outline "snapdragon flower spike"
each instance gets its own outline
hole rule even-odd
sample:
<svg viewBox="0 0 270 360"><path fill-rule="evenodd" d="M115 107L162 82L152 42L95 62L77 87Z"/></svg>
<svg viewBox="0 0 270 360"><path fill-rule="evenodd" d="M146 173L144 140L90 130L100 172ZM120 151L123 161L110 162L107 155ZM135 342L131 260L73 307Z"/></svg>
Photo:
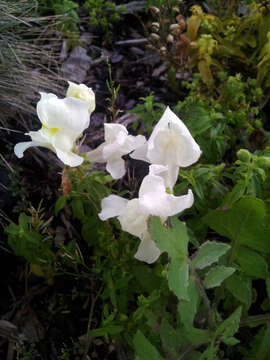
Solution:
<svg viewBox="0 0 270 360"><path fill-rule="evenodd" d="M58 157L63 163L72 167L75 167L79 165L83 162L83 158L73 152L73 148L76 140L89 125L90 121L90 116L88 110L88 103L84 101L75 98L69 97L60 100L55 94L41 93L41 98L37 105L37 114L42 124L41 130L35 131L31 131L25 134L30 136L33 141L22 142L15 145L14 150L17 157L22 158L25 150L33 146L39 146L47 148L55 152Z"/></svg>
<svg viewBox="0 0 270 360"><path fill-rule="evenodd" d="M130 156L135 159L142 160L153 164L164 165L164 166L168 165L168 171L165 179L166 187L173 189L178 177L179 167L186 167L191 165L199 159L201 152L199 145L195 141L184 123L167 107L164 113L154 129L148 141L141 147L135 150Z"/></svg>
<svg viewBox="0 0 270 360"><path fill-rule="evenodd" d="M66 96L76 98L87 102L89 107L88 108L89 113L91 114L95 109L96 104L95 101L95 95L92 89L88 87L84 84L80 84L78 85L72 82L68 81L69 86L67 90Z"/></svg>
<svg viewBox="0 0 270 360"><path fill-rule="evenodd" d="M105 123L104 126L105 138L105 142L98 147L94 150L87 153L86 155L86 159L91 162L106 163L106 169L111 175L115 179L119 179L125 175L125 163L121 156L128 154L135 149L143 145L146 141L145 137L141 135L133 136L128 134L127 130L124 125L119 124Z"/></svg>
<svg viewBox="0 0 270 360"><path fill-rule="evenodd" d="M135 256L138 260L146 262L150 264L157 260L161 253L155 242L152 239L147 228L147 221L150 215L159 216L165 221L167 217L175 215L192 206L194 200L193 195L190 189L187 195L177 197L166 192L164 176L168 167L157 165L150 165L149 174L144 178L139 191L139 198L131 200L124 199L115 195L111 195L102 200L102 210L99 214L100 220L105 220L117 216L122 228L122 230L140 238L141 242Z"/></svg>

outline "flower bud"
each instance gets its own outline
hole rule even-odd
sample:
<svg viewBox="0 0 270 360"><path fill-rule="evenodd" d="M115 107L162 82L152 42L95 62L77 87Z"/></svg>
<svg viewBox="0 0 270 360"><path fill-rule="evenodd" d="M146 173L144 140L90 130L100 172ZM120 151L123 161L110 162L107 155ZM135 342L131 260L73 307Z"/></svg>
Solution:
<svg viewBox="0 0 270 360"><path fill-rule="evenodd" d="M270 157L262 156L258 158L256 162L256 166L257 165L262 168L270 168Z"/></svg>
<svg viewBox="0 0 270 360"><path fill-rule="evenodd" d="M151 29L153 33L158 33L158 32L160 28L160 24L157 22L153 22L151 25Z"/></svg>
<svg viewBox="0 0 270 360"><path fill-rule="evenodd" d="M238 159L242 161L243 162L248 163L250 161L251 157L251 155L249 151L245 149L240 149L237 153L237 155Z"/></svg>
<svg viewBox="0 0 270 360"><path fill-rule="evenodd" d="M67 97L71 97L79 99L87 102L89 107L89 113L91 114L95 109L96 104L95 103L95 95L92 89L83 84L78 85L72 82L68 81L69 85L66 95Z"/></svg>

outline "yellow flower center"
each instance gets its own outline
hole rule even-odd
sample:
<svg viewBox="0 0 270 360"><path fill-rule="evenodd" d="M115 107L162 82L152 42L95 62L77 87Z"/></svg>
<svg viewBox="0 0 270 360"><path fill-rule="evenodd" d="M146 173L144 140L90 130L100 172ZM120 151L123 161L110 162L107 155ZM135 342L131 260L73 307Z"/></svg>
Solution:
<svg viewBox="0 0 270 360"><path fill-rule="evenodd" d="M45 125L42 125L42 129L45 129L47 134L50 136L52 136L56 134L59 130L59 128L49 128Z"/></svg>

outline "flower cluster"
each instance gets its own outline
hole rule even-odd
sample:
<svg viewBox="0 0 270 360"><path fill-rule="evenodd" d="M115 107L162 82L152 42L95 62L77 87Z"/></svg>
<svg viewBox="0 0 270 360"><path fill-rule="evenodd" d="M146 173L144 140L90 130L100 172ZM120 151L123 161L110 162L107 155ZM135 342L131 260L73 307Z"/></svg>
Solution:
<svg viewBox="0 0 270 360"><path fill-rule="evenodd" d="M83 162L83 158L74 152L75 142L80 137L84 130L88 128L90 121L90 114L95 108L95 95L91 88L87 88L84 84L79 85L69 82L69 87L67 91L67 97L63 99L59 99L56 95L49 93L41 93L41 98L37 105L37 113L42 125L41 129L37 131L31 131L25 134L31 137L32 141L22 142L15 145L14 151L17 157L22 158L25 150L33 146L39 146L47 148L55 152L59 159L65 164L72 167L78 166Z"/></svg>
<svg viewBox="0 0 270 360"><path fill-rule="evenodd" d="M122 230L140 238L141 242L135 256L139 260L151 263L157 260L160 255L160 250L152 239L147 227L147 223L150 216L158 216L164 221L169 217L180 213L194 204L193 192L189 189L187 195L173 196L173 188L177 180L180 167L186 167L191 165L199 159L201 152L199 147L182 121L167 107L163 115L147 141L143 135L131 136L123 125L110 123L104 124L105 134L105 142L85 155L85 159L90 162L106 163L106 168L113 178L118 179L125 175L125 163L122 157L129 154L131 158L150 162L149 173L142 181L137 199L128 200L116 195L111 195L103 199L101 205L102 209L99 216L102 221L116 216L121 225ZM41 98L37 105L37 113L42 125L40 130L27 133L33 141L18 143L13 150L20 159L25 150L32 146L40 146L48 148L55 152L58 157L63 163L72 167L80 165L84 158L74 152L76 141L90 124L90 115L95 108L95 96L91 88L69 82L66 98L58 99L56 95L52 94L41 93Z"/></svg>
<svg viewBox="0 0 270 360"><path fill-rule="evenodd" d="M147 223L149 216L160 216L163 222L170 216L175 215L192 206L194 201L193 194L190 189L186 195L178 196L173 196L173 188L177 180L179 171L179 167L185 167L194 163L199 159L201 152L199 147L182 121L167 107L163 115L151 134L150 138L130 154L131 158L145 161L151 164L149 168L149 173L143 180L140 187L138 198L128 200L115 195L111 195L102 200L102 210L99 214L100 220L105 220L117 216L122 228L122 230L140 238L141 242L135 256L139 260L144 261L150 264L157 260L160 255L160 251L156 244L152 239L147 227ZM131 150L127 145L125 154ZM104 149L106 142L99 147ZM121 156L121 151L117 154Z"/></svg>

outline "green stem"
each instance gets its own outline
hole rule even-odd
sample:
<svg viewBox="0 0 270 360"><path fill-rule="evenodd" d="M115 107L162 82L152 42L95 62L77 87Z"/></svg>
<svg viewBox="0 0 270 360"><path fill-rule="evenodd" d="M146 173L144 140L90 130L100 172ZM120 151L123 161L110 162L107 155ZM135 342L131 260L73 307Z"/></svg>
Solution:
<svg viewBox="0 0 270 360"><path fill-rule="evenodd" d="M270 313L266 313L266 314L251 316L249 316L245 318L240 321L240 327L253 326L258 326L268 322L270 322Z"/></svg>

